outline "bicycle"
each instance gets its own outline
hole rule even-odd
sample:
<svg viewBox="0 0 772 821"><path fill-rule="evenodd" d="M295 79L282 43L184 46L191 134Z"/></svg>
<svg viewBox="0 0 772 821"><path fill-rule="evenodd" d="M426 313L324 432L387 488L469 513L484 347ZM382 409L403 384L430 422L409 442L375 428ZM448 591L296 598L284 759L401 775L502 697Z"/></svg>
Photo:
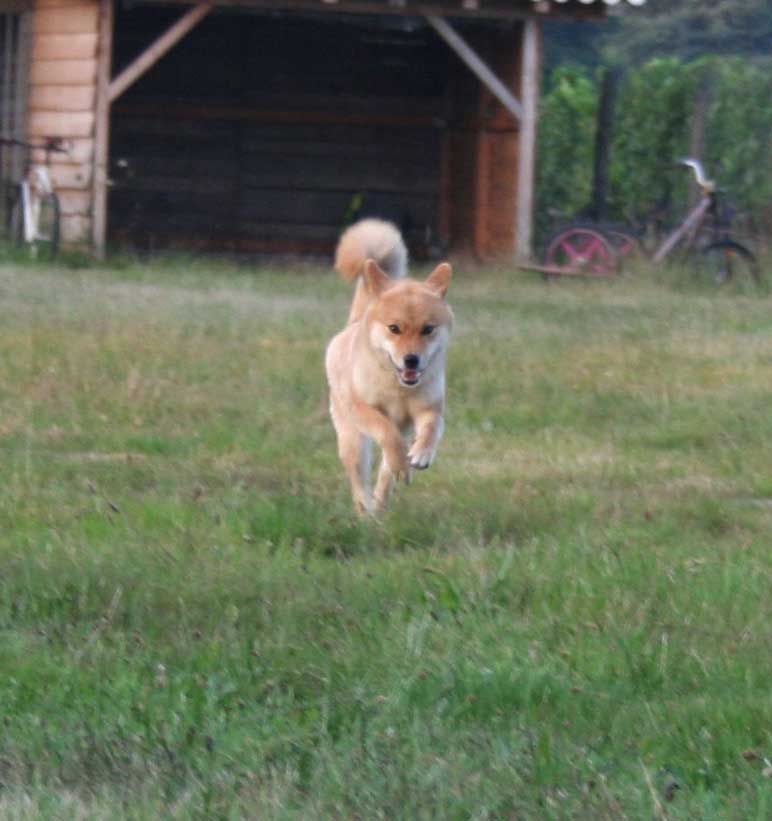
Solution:
<svg viewBox="0 0 772 821"><path fill-rule="evenodd" d="M686 158L680 164L692 169L701 193L700 201L687 215L679 226L671 232L651 256L652 263L661 264L678 248L691 258L694 273L701 277L710 277L715 284L735 283L744 284L758 284L761 280L760 268L754 254L730 234L731 220L720 196L723 192L707 176L701 163L694 158ZM547 276L574 275L610 278L617 275L621 261L636 255L643 256L645 252L634 231L625 226L606 226L589 223L576 223L559 230L547 243L543 266L531 266L531 269L540 270Z"/></svg>
<svg viewBox="0 0 772 821"><path fill-rule="evenodd" d="M31 257L38 259L52 259L58 251L60 238L60 219L61 211L59 198L54 189L49 170L51 153L69 153L61 137L46 137L41 145L16 139L0 138L0 145L11 145L23 147L29 151L40 150L44 152L44 163L28 163L24 177L17 185L9 220L9 235L15 245L28 247Z"/></svg>

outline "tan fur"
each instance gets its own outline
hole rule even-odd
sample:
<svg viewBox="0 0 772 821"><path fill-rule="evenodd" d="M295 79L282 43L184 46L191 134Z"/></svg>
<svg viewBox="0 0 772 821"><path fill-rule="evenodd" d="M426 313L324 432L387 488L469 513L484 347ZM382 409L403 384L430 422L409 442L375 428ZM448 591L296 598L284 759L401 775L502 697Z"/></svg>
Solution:
<svg viewBox="0 0 772 821"><path fill-rule="evenodd" d="M452 311L444 300L451 276L450 264L440 264L424 283L404 277L407 255L400 233L393 225L377 220L365 220L349 228L341 237L336 254L336 267L347 280L359 278L347 327L333 338L327 348L326 367L330 391L330 410L338 441L339 454L350 481L355 506L361 512L373 513L386 507L395 479L411 480L413 469L427 469L433 462L444 425L446 355L453 322ZM369 453L372 440L382 448L382 459L373 493L369 488ZM409 448L403 437L412 436Z"/></svg>
<svg viewBox="0 0 772 821"><path fill-rule="evenodd" d="M399 230L391 223L382 220L370 218L362 220L351 226L342 234L337 247L335 258L335 268L346 281L352 281L361 276L367 259L374 259L392 279L405 277L407 264L407 251ZM349 316L349 323L360 320L369 301L361 278L357 284Z"/></svg>

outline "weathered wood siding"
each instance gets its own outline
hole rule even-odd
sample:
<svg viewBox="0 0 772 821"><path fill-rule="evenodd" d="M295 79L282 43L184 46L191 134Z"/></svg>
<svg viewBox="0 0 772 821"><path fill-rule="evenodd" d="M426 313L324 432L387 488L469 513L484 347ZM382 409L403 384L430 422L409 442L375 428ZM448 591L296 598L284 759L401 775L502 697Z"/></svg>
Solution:
<svg viewBox="0 0 772 821"><path fill-rule="evenodd" d="M274 251L329 251L347 218L378 214L400 224L417 254L463 247L483 258L512 252L514 245L518 142L518 126L431 30L416 19L252 14L227 9L209 16L114 103L111 116L110 175L116 182L109 195L108 240L158 248L167 246ZM91 241L95 118L100 0L36 0L33 22L28 125L28 137L65 136L73 147L69 156L53 156L53 176L62 201L64 241L72 243ZM113 74L119 73L180 15L179 8L120 6L115 19ZM520 25L465 24L461 31L517 95Z"/></svg>
<svg viewBox="0 0 772 821"><path fill-rule="evenodd" d="M395 220L407 231L414 246L438 243L445 76L450 56L432 32L379 25L365 18L346 22L329 14L326 18L272 17L227 13L206 19L113 105L111 155L113 164L125 157L129 168L110 192L110 237L155 246L174 245L274 251L329 251L346 219L361 201L360 215L377 214ZM117 72L175 18L137 8L117 15L114 68Z"/></svg>
<svg viewBox="0 0 772 821"><path fill-rule="evenodd" d="M451 78L450 94L455 115L451 123L450 150L448 170L446 217L453 246L483 259L512 254L515 244L516 196L519 127L515 120L493 96L467 71ZM520 25L468 33L466 39L514 94L519 98Z"/></svg>
<svg viewBox="0 0 772 821"><path fill-rule="evenodd" d="M99 10L98 0L36 0L32 24L31 62L29 72L28 121L28 140L37 142L46 137L57 136L66 138L71 150L67 155L54 154L51 158L51 174L61 202L62 212L62 240L70 244L88 243L90 239L92 204L92 166L94 146L94 116Z"/></svg>

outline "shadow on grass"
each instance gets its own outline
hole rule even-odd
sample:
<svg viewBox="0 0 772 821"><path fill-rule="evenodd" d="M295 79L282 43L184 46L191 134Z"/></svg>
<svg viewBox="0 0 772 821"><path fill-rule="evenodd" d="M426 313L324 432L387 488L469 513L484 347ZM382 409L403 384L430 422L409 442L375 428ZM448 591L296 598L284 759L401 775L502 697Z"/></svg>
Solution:
<svg viewBox="0 0 772 821"><path fill-rule="evenodd" d="M263 498L253 505L248 526L249 537L256 542L268 543L272 548L295 548L331 557L346 558L383 550L452 550L461 545L472 544L482 546L523 542L535 536L554 535L571 531L592 513L596 503L591 493L579 493L564 499L535 489L527 500L518 497L518 490L492 480L477 482L472 490L466 487L462 492L443 489L441 493L432 493L430 488L409 489L398 495L391 508L380 520L355 517L347 500L340 496L335 500L310 494L284 495Z"/></svg>

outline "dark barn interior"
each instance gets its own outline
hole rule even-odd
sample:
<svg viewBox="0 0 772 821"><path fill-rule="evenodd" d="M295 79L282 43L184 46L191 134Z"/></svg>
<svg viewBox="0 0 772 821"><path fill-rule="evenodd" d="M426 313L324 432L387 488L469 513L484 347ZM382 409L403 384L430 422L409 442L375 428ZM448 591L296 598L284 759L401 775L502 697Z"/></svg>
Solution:
<svg viewBox="0 0 772 821"><path fill-rule="evenodd" d="M424 21L414 17L268 12L222 9L206 18L114 104L111 118L109 226L111 241L143 248L176 247L253 252L330 253L341 229L355 217L378 214L401 225L415 256L431 256L455 247L486 255L510 250L513 244L517 148L517 125ZM124 7L116 16L113 65L117 73L180 15L175 7ZM517 81L519 23L476 21L464 24L464 34L514 88Z"/></svg>

